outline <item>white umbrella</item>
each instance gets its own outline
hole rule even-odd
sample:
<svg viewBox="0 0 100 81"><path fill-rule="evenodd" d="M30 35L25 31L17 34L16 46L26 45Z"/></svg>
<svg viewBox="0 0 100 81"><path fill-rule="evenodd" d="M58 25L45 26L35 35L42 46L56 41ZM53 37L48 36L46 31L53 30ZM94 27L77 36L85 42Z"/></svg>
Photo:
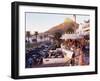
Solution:
<svg viewBox="0 0 100 81"><path fill-rule="evenodd" d="M78 39L83 37L78 34L65 34L63 35L62 35L61 39L66 39L64 40L71 39Z"/></svg>

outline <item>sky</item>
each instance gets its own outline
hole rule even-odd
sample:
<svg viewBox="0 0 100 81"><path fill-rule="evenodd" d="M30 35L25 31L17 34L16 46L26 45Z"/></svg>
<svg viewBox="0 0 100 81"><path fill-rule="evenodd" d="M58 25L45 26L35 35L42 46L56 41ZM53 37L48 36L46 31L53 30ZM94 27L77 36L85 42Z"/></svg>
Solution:
<svg viewBox="0 0 100 81"><path fill-rule="evenodd" d="M25 22L26 26L26 31L31 31L29 32L34 33L36 31L41 32L39 33L44 32L57 25L63 23L66 18L70 18L73 19L73 15L71 14L57 14L51 13L53 14L49 13L36 13L32 12L34 13L26 12L25 15L26 19L25 20L26 24ZM84 20L88 20L89 19L89 15L81 15L83 14L80 15L76 14L76 22L78 23L82 23Z"/></svg>

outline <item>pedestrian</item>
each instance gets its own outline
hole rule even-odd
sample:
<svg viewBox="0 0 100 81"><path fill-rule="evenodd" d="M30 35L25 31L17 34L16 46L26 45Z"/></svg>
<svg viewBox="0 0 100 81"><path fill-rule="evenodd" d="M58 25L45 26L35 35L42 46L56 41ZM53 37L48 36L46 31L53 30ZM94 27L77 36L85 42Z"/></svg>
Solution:
<svg viewBox="0 0 100 81"><path fill-rule="evenodd" d="M73 53L71 60L71 65L74 66L75 64L75 53Z"/></svg>
<svg viewBox="0 0 100 81"><path fill-rule="evenodd" d="M28 62L28 67L31 68L32 68L32 65L33 61L32 57L29 57Z"/></svg>
<svg viewBox="0 0 100 81"><path fill-rule="evenodd" d="M80 50L79 61L79 65L84 65L84 55L82 51L83 50Z"/></svg>

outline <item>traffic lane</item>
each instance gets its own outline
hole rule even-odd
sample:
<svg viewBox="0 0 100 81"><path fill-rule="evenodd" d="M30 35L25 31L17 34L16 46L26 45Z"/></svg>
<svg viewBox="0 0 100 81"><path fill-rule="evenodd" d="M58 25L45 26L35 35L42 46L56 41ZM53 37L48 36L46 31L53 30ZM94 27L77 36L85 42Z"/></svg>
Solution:
<svg viewBox="0 0 100 81"><path fill-rule="evenodd" d="M46 67L61 67L66 66L70 66L70 63L57 63L53 64L45 64L37 65L33 65L32 69L33 68L37 68Z"/></svg>

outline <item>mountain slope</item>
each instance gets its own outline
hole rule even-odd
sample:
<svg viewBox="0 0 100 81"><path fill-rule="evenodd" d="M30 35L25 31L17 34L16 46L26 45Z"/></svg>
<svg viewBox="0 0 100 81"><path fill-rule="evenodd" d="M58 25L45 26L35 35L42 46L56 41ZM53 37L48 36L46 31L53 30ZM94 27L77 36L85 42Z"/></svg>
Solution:
<svg viewBox="0 0 100 81"><path fill-rule="evenodd" d="M53 27L47 31L46 32L46 33L53 34L56 32L60 32L61 34L65 33L68 28L70 28L74 29L78 28L78 24L75 22L69 22L71 23L67 22L69 23L65 22L63 23L62 23Z"/></svg>

